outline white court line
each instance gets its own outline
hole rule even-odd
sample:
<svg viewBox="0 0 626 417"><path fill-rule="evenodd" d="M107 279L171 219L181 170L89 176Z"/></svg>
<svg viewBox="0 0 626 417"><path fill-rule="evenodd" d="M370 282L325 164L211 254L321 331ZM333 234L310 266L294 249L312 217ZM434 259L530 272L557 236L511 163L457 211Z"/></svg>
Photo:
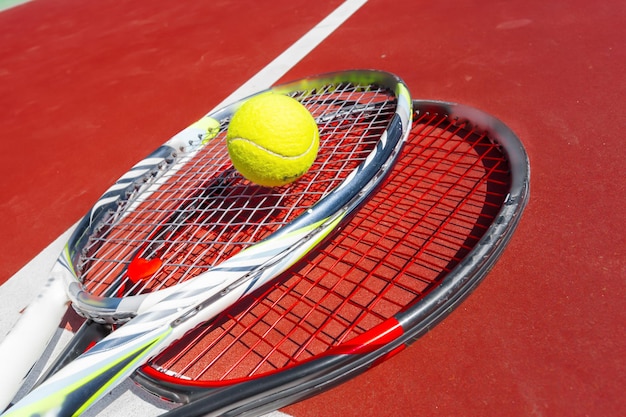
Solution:
<svg viewBox="0 0 626 417"><path fill-rule="evenodd" d="M361 7L365 4L368 0L346 0L336 9L301 38L219 104L216 109L271 86L333 32ZM53 265L75 226L64 233L0 287L0 336L4 336L19 317L20 313L40 291ZM94 406L83 415L89 416L112 417L118 415L123 408L125 415L139 415L147 417L160 414L164 410L150 401L151 397L131 382L125 381L108 395L107 400L100 400L101 405ZM288 417L285 413L275 412L267 415L274 417Z"/></svg>
<svg viewBox="0 0 626 417"><path fill-rule="evenodd" d="M20 5L28 2L32 0L0 0L0 12L7 10Z"/></svg>
<svg viewBox="0 0 626 417"><path fill-rule="evenodd" d="M235 101L246 97L256 92L267 88L273 84L298 62L302 59L363 5L368 0L347 0L306 34L259 72L245 83L217 106L216 109L220 108Z"/></svg>

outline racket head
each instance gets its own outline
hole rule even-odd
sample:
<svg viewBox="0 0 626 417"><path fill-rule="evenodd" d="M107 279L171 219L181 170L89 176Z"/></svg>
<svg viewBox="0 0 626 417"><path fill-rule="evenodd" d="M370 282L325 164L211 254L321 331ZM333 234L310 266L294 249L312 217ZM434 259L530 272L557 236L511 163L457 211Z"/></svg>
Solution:
<svg viewBox="0 0 626 417"><path fill-rule="evenodd" d="M505 124L484 112L458 104L424 100L413 102L414 111L412 130L394 169L380 189L341 231L302 263L288 271L271 285L261 289L211 321L191 332L136 373L134 379L150 391L169 400L187 404L171 411L169 415L248 415L273 410L328 389L362 372L403 349L430 329L464 300L486 275L498 259L516 228L529 197L530 169L528 158L521 141Z"/></svg>
<svg viewBox="0 0 626 417"><path fill-rule="evenodd" d="M361 190L364 197L378 183L398 153L410 125L411 101L405 85L397 76L382 71L358 70L330 73L280 85L269 89L276 93L290 95L305 105L317 121L320 132L320 151L312 168L296 182L282 187L267 188L253 185L233 169L225 145L225 138L231 116L249 97L211 113L178 134L136 165L105 193L77 227L58 263L65 274L71 300L78 313L96 321L116 324L127 320L172 293L173 287L197 278L257 243L280 237L326 220L340 210L352 211L359 203L352 198ZM206 125L220 127L207 136Z"/></svg>

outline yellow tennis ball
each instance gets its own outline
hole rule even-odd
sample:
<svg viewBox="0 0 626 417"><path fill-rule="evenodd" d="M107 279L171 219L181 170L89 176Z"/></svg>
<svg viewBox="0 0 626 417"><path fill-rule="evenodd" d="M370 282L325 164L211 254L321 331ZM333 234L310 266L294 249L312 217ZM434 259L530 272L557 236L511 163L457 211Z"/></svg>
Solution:
<svg viewBox="0 0 626 417"><path fill-rule="evenodd" d="M290 97L276 93L268 92L254 97L245 102L234 114L229 125L226 139L229 155L234 166L245 178L259 185L270 187L285 185L298 179L308 171L316 158L319 146L319 132L316 122L308 110L298 101Z"/></svg>

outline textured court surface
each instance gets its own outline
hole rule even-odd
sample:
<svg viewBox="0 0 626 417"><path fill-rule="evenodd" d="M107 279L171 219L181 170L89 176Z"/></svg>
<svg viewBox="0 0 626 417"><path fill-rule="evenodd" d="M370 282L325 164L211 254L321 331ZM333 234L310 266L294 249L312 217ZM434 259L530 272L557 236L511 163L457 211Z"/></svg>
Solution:
<svg viewBox="0 0 626 417"><path fill-rule="evenodd" d="M483 2L466 0L430 2L370 0L284 76L284 80L327 71L352 68L377 68L395 72L405 79L415 97L455 101L478 107L499 117L519 135L529 151L532 168L531 201L514 239L488 278L456 312L409 349L362 376L331 391L283 410L292 416L618 416L626 414L626 352L624 294L626 247L623 128L626 124L626 28L626 6L623 1L585 2L580 0ZM153 148L222 101L340 5L341 1L280 0L276 1L36 0L0 12L0 134L5 154L0 170L0 283L10 278L51 242L73 225L110 183Z"/></svg>

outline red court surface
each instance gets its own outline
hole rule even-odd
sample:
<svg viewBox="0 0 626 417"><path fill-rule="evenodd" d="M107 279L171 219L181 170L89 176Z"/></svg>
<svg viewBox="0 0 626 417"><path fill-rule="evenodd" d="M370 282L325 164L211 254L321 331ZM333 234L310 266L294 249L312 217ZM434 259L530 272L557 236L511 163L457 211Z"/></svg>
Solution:
<svg viewBox="0 0 626 417"><path fill-rule="evenodd" d="M497 266L480 286L453 314L410 348L363 375L339 387L282 410L294 416L626 416L626 312L623 289L626 276L626 211L623 131L626 121L626 4L622 1L591 2L578 0L447 1L369 0L348 20L285 75L284 80L322 72L354 68L378 68L399 74L407 83L414 97L451 101L478 107L505 121L523 141L531 159L531 199L518 230ZM5 281L74 223L113 181L160 143L214 107L340 5L341 1L280 0L276 1L37 0L0 12L0 135L6 155L0 169L0 283Z"/></svg>

